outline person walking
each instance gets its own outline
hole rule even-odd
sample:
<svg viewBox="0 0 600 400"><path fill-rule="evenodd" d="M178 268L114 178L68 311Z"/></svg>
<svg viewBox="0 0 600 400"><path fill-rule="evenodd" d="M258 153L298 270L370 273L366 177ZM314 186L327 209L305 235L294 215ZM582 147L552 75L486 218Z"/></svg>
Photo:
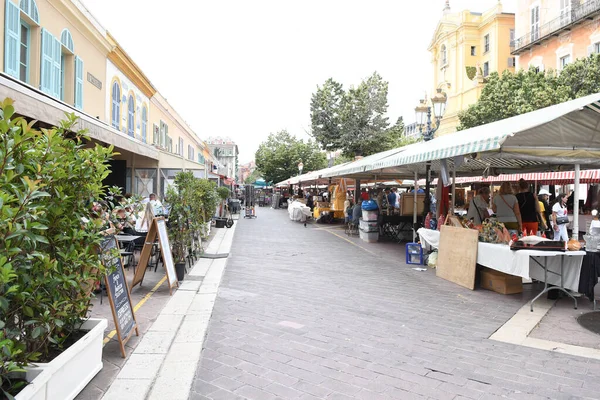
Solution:
<svg viewBox="0 0 600 400"><path fill-rule="evenodd" d="M568 195L562 192L558 197L557 202L553 205L552 210L552 217L554 233L554 240L562 240L566 242L568 241L567 225L569 221L568 219L567 202Z"/></svg>
<svg viewBox="0 0 600 400"><path fill-rule="evenodd" d="M526 236L533 232L533 235L537 234L538 228L538 218L540 211L539 202L536 195L531 192L530 191L528 182L523 179L520 179L518 184L519 188L519 192L516 196L517 200L518 200L522 223L523 232Z"/></svg>
<svg viewBox="0 0 600 400"><path fill-rule="evenodd" d="M502 222L508 230L517 230L522 233L523 229L518 201L509 182L504 182L500 187L498 194L494 196L492 203L492 208L499 222Z"/></svg>
<svg viewBox="0 0 600 400"><path fill-rule="evenodd" d="M552 209L548 202L550 194L546 189L541 189L538 194L539 206L540 207L541 223L545 226L540 226L540 230L545 232L546 237L553 237L553 231L550 223L552 220Z"/></svg>

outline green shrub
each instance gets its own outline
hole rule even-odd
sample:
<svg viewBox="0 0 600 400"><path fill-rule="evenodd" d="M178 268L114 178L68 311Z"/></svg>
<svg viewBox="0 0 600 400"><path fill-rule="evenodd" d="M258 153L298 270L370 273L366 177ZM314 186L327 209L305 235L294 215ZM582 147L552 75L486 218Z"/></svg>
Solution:
<svg viewBox="0 0 600 400"><path fill-rule="evenodd" d="M103 181L109 174L108 161L113 153L113 148L83 146L89 140L82 131L74 131L76 117L69 114L59 128L37 130L23 118L15 117L11 99L6 99L0 106L0 386L0 396L14 393L17 388L10 382L11 372L19 371L30 362L50 359L52 351L63 348L71 336L88 316L92 287L105 273L96 250L102 239L100 229L102 222L92 210L92 203L103 195Z"/></svg>

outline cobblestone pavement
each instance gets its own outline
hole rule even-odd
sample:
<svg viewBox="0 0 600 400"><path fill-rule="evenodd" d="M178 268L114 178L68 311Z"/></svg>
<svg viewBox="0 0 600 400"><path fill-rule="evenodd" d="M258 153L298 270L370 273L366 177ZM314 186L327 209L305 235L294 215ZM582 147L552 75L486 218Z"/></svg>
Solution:
<svg viewBox="0 0 600 400"><path fill-rule="evenodd" d="M232 251L215 306L190 399L369 399L564 399L597 398L600 388L600 361L575 357L493 341L487 338L509 319L530 298L531 294L505 296L484 290L469 291L435 276L435 271L418 272L403 263L403 247L396 244L349 244L342 231L315 225L307 227L289 220L286 211L258 208L258 219L239 221Z"/></svg>

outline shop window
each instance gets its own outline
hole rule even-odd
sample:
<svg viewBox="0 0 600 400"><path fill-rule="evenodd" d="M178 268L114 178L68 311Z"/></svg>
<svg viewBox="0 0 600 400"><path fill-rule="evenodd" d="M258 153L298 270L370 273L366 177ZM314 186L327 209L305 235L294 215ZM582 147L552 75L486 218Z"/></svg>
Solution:
<svg viewBox="0 0 600 400"><path fill-rule="evenodd" d="M111 102L111 124L114 129L120 130L120 123L121 117L120 113L121 95L121 89L120 84L115 80L112 85Z"/></svg>

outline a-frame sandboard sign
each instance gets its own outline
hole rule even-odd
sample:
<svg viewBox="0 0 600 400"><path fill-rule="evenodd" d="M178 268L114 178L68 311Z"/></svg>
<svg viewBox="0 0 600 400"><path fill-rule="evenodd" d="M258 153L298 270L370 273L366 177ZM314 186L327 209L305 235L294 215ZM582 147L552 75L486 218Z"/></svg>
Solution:
<svg viewBox="0 0 600 400"><path fill-rule="evenodd" d="M105 279L106 289L111 308L121 352L123 359L126 355L124 346L134 333L139 337L138 327L133 307L131 301L130 292L126 280L121 256L117 252L119 248L118 243L115 237L112 235L105 238L101 244L101 259L106 268L111 271L105 275Z"/></svg>
<svg viewBox="0 0 600 400"><path fill-rule="evenodd" d="M137 267L132 281L131 288L142 283L156 238L158 237L159 243L168 283L170 293L172 296L172 287L179 286L173 260L166 227L166 220L162 217L158 217L153 219L145 240L143 249L140 256L140 260Z"/></svg>

